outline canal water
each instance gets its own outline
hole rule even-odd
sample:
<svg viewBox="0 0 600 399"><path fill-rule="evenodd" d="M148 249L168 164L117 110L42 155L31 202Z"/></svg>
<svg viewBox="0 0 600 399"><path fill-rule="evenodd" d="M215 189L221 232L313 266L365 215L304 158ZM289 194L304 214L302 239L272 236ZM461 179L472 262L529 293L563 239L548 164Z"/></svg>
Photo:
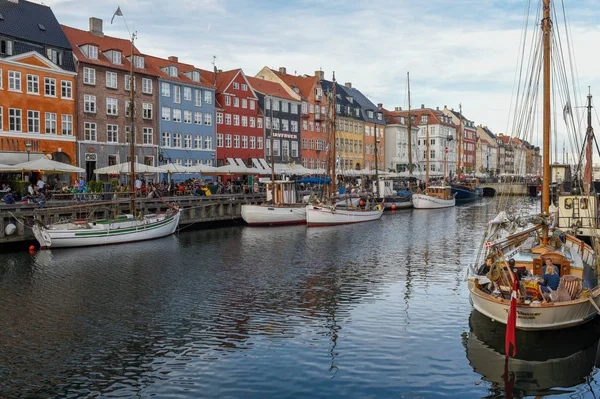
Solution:
<svg viewBox="0 0 600 399"><path fill-rule="evenodd" d="M485 199L478 203L435 211L404 210L384 215L381 221L358 225L322 228L291 227L271 228L234 227L200 231L185 230L165 239L113 247L0 254L0 397L143 397L176 398L324 398L339 397L372 398L393 397L410 398L449 397L471 398L560 394L561 398L600 396L596 373L599 327L597 322L573 331L517 336L518 359L509 362L509 373L504 372L504 327L472 311L463 277L466 265L474 261L487 221L495 215L495 202ZM526 198L522 205L534 208L540 203Z"/></svg>

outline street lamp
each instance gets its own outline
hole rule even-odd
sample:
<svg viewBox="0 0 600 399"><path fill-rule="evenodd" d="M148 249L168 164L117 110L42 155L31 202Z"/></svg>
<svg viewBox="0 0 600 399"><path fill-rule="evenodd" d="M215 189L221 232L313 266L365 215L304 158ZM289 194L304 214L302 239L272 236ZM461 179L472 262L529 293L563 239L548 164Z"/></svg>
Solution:
<svg viewBox="0 0 600 399"><path fill-rule="evenodd" d="M211 166L215 166L215 159L216 155L214 152L211 154L212 162Z"/></svg>
<svg viewBox="0 0 600 399"><path fill-rule="evenodd" d="M378 171L378 148L379 144L381 141L380 140L376 140L375 151L375 161L376 177L375 181L374 194L377 193L377 195L379 190Z"/></svg>
<svg viewBox="0 0 600 399"><path fill-rule="evenodd" d="M28 156L28 163L30 160L30 153L32 145L30 141L28 140L25 145L27 154Z"/></svg>

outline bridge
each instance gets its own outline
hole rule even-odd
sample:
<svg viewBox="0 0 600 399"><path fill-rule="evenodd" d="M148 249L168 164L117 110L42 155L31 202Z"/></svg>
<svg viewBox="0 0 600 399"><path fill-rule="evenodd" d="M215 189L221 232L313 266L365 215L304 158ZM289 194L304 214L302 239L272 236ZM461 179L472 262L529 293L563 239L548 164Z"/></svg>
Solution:
<svg viewBox="0 0 600 399"><path fill-rule="evenodd" d="M523 196L534 196L535 191L537 186L523 182L515 182L511 183L481 183L481 186L484 190L484 195L491 190L494 190L494 195L500 195Z"/></svg>

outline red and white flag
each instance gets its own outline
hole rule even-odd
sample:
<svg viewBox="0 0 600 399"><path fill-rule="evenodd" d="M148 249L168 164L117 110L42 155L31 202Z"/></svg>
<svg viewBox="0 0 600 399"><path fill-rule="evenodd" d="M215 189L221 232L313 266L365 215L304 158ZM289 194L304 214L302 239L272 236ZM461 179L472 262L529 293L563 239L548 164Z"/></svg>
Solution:
<svg viewBox="0 0 600 399"><path fill-rule="evenodd" d="M512 291L511 296L511 301L508 316L506 328L505 343L505 351L506 357L514 357L516 354L516 343L515 332L516 328L517 308L517 297L518 283L516 278L514 278ZM511 356L510 352L511 343L513 351Z"/></svg>

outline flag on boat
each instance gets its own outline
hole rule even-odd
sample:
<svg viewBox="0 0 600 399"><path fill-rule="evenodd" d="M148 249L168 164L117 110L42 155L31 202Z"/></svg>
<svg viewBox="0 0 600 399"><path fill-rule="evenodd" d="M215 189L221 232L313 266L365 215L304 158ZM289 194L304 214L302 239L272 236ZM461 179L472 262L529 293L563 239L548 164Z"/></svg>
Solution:
<svg viewBox="0 0 600 399"><path fill-rule="evenodd" d="M517 308L517 296L518 284L516 276L513 282L513 286L511 296L511 300L506 327L505 344L505 353L507 358L510 356L514 357L516 354L516 343L515 332L516 328ZM513 351L511 355L510 353L511 343Z"/></svg>
<svg viewBox="0 0 600 399"><path fill-rule="evenodd" d="M111 19L111 24L113 23L115 16L123 16L121 9L120 11L120 7L119 5L117 9L114 13Z"/></svg>

